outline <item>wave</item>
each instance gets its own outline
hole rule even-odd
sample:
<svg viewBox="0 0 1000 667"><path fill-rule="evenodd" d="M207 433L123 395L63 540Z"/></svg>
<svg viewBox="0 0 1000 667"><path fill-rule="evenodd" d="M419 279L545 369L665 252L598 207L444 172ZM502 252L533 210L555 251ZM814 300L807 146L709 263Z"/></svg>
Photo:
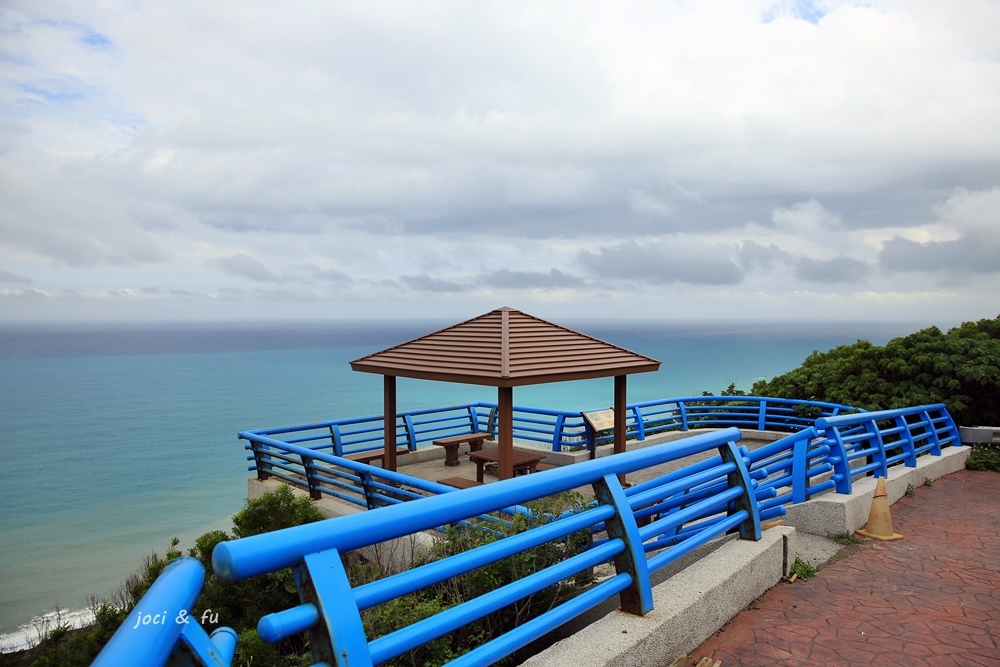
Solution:
<svg viewBox="0 0 1000 667"><path fill-rule="evenodd" d="M31 622L20 626L16 631L0 635L0 653L11 653L32 648L37 645L53 630L61 626L76 629L88 626L94 622L95 618L92 609L70 610L62 610L58 610L34 617Z"/></svg>

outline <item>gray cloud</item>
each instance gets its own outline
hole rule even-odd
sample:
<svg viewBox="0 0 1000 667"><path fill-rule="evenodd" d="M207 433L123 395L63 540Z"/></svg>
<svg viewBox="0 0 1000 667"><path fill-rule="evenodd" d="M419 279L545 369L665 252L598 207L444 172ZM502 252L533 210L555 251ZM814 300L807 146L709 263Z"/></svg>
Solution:
<svg viewBox="0 0 1000 667"><path fill-rule="evenodd" d="M476 282L484 286L505 289L551 289L574 288L583 286L585 282L581 279L556 269L551 269L547 272L515 271L501 269L501 270L484 273Z"/></svg>
<svg viewBox="0 0 1000 667"><path fill-rule="evenodd" d="M633 241L626 241L614 246L601 247L595 252L584 250L579 253L578 258L581 264L600 279L613 279L652 284L668 284L678 282L709 285L729 285L741 283L744 271L727 255L725 249L709 247L690 239L674 239L674 240L644 245L640 245Z"/></svg>
<svg viewBox="0 0 1000 667"><path fill-rule="evenodd" d="M879 255L880 266L884 271L900 273L925 272L955 274L991 274L1000 273L1000 239L996 235L977 232L970 232L953 241L931 241L923 244L897 237L886 242Z"/></svg>
<svg viewBox="0 0 1000 667"><path fill-rule="evenodd" d="M639 300L617 298L624 288L658 300L662 285L682 283L691 300L728 293L750 313L827 316L823 306L810 313L785 298L795 281L820 283L847 308L864 308L854 296L862 275L866 294L911 296L932 312L959 301L942 289L942 275L978 277L963 284L962 308L994 311L1000 273L993 268L1000 188L997 10L988 2L941 13L926 3L771 0L749 10L724 13L701 3L638 1L630 13L605 4L545 3L524 11L504 3L333 3L305 0L288 9L230 2L102 7L12 0L4 5L4 75L0 84L0 262L11 273L0 281L17 286L22 273L44 293L99 299L118 292L107 304L132 303L129 285L156 285L146 303L203 299L203 313L247 282L276 290L229 299L236 305L270 293L297 303L350 298L419 315L478 296L481 290L523 290L524 298L561 307L585 312L596 289L624 312Z"/></svg>
<svg viewBox="0 0 1000 667"><path fill-rule="evenodd" d="M0 270L0 283L23 284L29 285L33 283L31 278L1 269Z"/></svg>
<svg viewBox="0 0 1000 667"><path fill-rule="evenodd" d="M866 262L841 255L827 260L807 258L799 258L795 264L795 276L799 279L812 282L831 284L845 283L849 284L865 282L871 272L871 268Z"/></svg>
<svg viewBox="0 0 1000 667"><path fill-rule="evenodd" d="M258 282L280 282L281 279L277 276L261 262L243 253L239 253L228 257L215 260L215 265L230 274Z"/></svg>
<svg viewBox="0 0 1000 667"><path fill-rule="evenodd" d="M465 286L456 282L449 281L433 278L425 274L409 275L401 276L399 280L406 288L417 291L437 293L459 293L468 290Z"/></svg>
<svg viewBox="0 0 1000 667"><path fill-rule="evenodd" d="M742 244L739 254L741 265L748 271L757 271L766 272L791 261L790 255L773 244L764 245L749 239Z"/></svg>

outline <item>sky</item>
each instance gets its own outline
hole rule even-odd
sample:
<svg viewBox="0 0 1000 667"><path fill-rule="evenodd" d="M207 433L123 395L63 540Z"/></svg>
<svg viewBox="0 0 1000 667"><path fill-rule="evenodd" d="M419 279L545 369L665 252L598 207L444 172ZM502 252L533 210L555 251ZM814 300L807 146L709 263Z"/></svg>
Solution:
<svg viewBox="0 0 1000 667"><path fill-rule="evenodd" d="M545 318L884 320L952 324L1000 315L1000 4L994 0L808 0L604 1L413 1L104 0L100 2L5 0L0 4L0 322L56 320L273 320L386 317L472 317L505 305Z"/></svg>

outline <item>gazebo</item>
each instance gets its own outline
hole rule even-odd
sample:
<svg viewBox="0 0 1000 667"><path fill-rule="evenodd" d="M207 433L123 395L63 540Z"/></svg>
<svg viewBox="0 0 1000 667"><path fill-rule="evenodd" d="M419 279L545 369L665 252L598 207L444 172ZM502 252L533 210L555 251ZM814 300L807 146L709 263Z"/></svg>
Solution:
<svg viewBox="0 0 1000 667"><path fill-rule="evenodd" d="M383 375L384 403L384 467L396 470L396 378L400 377L491 386L497 387L498 450L498 475L501 480L513 477L513 387L520 386L614 376L614 449L616 453L625 451L626 378L628 374L658 371L659 361L507 307L503 307L480 316L352 361L352 370Z"/></svg>

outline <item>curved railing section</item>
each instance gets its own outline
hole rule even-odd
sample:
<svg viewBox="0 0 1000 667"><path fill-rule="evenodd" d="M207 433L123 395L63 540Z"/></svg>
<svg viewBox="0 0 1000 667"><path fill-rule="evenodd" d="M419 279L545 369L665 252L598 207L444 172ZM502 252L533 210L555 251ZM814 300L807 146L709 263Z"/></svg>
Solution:
<svg viewBox="0 0 1000 667"><path fill-rule="evenodd" d="M625 611L643 615L652 609L650 574L722 534L737 531L742 539L760 539L760 521L782 515L786 505L803 502L821 491L851 492L852 480L869 475L884 476L892 465L916 466L918 457L940 455L943 447L961 444L958 430L943 404L873 412L850 412L845 406L816 405L808 402L722 397L697 397L633 406L644 428L673 423L662 415L682 411L681 424L718 426L730 419L745 427L749 422L790 431L788 435L753 450L736 446L742 432L733 426L461 491L345 459L304 438L296 444L248 431L239 437L269 448L270 474L284 478L314 477L307 487L321 495L324 488L370 488L376 510L218 544L212 564L218 578L230 583L294 565L302 605L261 618L258 631L268 642L308 631L316 664L368 666L389 660L488 613L602 562L613 561L616 574L508 633L452 661L450 665L488 664L505 656L618 593ZM463 520L501 521L504 514L531 500L590 485L597 500L581 512L567 513L529 531L365 585L352 587L339 554ZM204 583L198 562L183 558L166 568L94 664L165 664L168 655L199 655L205 664L228 665L232 655L233 632L220 628L210 637L187 615ZM382 637L367 638L360 616L362 610L580 530L603 531L607 535L582 551L514 583ZM699 460L627 489L617 476L694 456ZM191 625L179 627L142 622L147 609L189 618ZM467 411L471 423L478 423L478 407ZM344 477L333 477L332 469L344 471Z"/></svg>

